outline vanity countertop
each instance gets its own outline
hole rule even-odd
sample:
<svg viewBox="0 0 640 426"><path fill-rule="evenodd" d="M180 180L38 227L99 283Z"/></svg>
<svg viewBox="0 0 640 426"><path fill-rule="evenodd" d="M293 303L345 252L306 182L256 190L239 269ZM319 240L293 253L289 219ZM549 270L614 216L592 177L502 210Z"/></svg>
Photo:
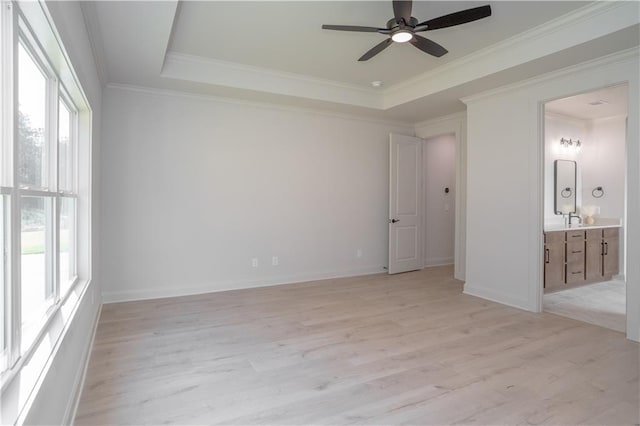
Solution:
<svg viewBox="0 0 640 426"><path fill-rule="evenodd" d="M566 225L562 223L553 223L549 224L545 223L544 226L544 232L559 231L566 231L580 229L608 228L622 227L619 219L612 219L602 218L596 220L594 224L578 224Z"/></svg>

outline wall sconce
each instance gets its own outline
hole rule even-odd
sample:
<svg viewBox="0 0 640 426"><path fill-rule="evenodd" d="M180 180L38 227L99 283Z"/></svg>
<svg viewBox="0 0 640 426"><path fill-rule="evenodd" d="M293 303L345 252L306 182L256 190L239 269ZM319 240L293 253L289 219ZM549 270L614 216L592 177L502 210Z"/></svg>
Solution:
<svg viewBox="0 0 640 426"><path fill-rule="evenodd" d="M576 153L580 152L581 148L581 144L582 145L580 140L576 140L561 138L560 143L562 148L568 149L573 148L573 149Z"/></svg>

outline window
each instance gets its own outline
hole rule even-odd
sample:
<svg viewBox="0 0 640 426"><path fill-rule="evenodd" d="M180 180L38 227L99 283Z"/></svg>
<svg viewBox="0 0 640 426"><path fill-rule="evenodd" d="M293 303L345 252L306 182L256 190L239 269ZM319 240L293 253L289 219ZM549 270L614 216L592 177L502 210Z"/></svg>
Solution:
<svg viewBox="0 0 640 426"><path fill-rule="evenodd" d="M78 281L78 269L84 270L83 282L87 282L87 256L79 269L78 248L88 248L88 220L83 221L84 228L78 228L78 217L88 218L88 203L78 203L82 196L78 193L79 165L79 147L84 147L84 155L90 152L87 145L79 144L80 110L85 112L84 126L90 126L88 104L62 49L53 33L46 33L42 26L32 27L26 24L25 18L40 9L25 3L25 11L20 4L3 1L0 10L0 57L2 64L0 71L0 89L2 93L0 119L0 240L3 257L0 261L0 277L2 284L0 295L0 372L4 381L6 370L18 371L41 341L52 346L53 330L61 334L60 322L69 318L59 313L67 300L78 300L69 296ZM49 39L45 42L38 39L35 30ZM86 165L82 175L88 179L90 169ZM88 202L88 191L83 196Z"/></svg>
<svg viewBox="0 0 640 426"><path fill-rule="evenodd" d="M47 149L45 139L47 128L46 124L47 102L47 79L36 63L21 42L19 46L18 65L18 143L19 162L18 167L18 181L21 186L35 188L46 188L48 183L47 174Z"/></svg>
<svg viewBox="0 0 640 426"><path fill-rule="evenodd" d="M54 291L50 268L52 254L50 249L52 232L50 222L52 214L51 197L33 197L27 196L21 198L21 304L23 334L22 345L28 347L34 337L34 329L45 315L47 308L53 304Z"/></svg>

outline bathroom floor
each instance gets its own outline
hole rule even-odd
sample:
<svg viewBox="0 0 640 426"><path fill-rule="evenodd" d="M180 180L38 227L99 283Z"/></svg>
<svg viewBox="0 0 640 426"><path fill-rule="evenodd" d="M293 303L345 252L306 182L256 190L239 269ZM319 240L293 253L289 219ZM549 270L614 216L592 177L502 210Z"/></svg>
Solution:
<svg viewBox="0 0 640 426"><path fill-rule="evenodd" d="M626 290L624 281L609 281L575 288L544 295L543 301L544 311L558 315L582 321L624 333L626 329Z"/></svg>

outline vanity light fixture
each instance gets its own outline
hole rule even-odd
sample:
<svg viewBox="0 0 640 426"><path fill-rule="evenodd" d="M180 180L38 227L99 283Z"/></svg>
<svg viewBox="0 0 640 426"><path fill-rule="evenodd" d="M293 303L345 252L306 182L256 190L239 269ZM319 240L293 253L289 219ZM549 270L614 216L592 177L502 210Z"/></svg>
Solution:
<svg viewBox="0 0 640 426"><path fill-rule="evenodd" d="M571 148L577 153L580 152L582 144L580 140L576 140L561 138L560 143L562 148L568 149Z"/></svg>

